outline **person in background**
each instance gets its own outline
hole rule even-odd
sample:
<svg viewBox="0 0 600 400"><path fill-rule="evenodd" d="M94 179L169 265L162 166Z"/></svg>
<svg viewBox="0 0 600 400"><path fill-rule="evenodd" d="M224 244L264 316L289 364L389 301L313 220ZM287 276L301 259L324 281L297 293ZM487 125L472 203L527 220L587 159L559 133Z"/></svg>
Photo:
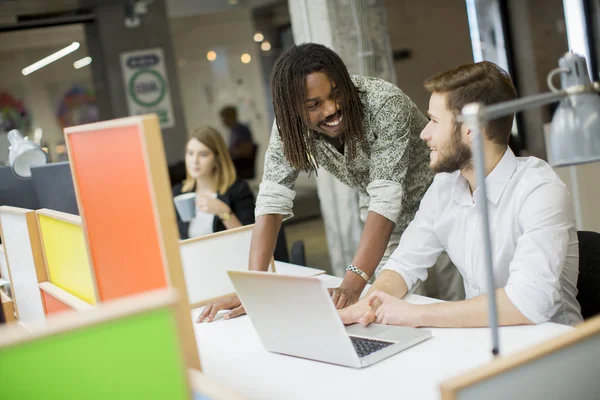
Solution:
<svg viewBox="0 0 600 400"><path fill-rule="evenodd" d="M421 133L421 138L430 148L430 167L437 175L424 197L414 219L405 231L399 244L370 290L371 294L340 313L345 324L360 323L366 325L374 322L393 325L439 327L481 327L489 325L487 275L477 180L472 158L472 131L456 119L466 104L477 102L488 105L516 99L516 91L508 74L495 64L485 61L480 63L464 65L426 80L425 86L431 93L428 113L431 120ZM497 298L498 321L499 325L540 324L548 321L573 326L582 321L580 306L576 300L579 263L578 241L567 187L545 161L534 157L516 157L508 145L514 114L487 122L481 136L484 146L486 184L491 236L495 291ZM411 304L401 299L417 281L425 279L431 266L442 251L446 251L463 277L467 300L424 305Z"/></svg>
<svg viewBox="0 0 600 400"><path fill-rule="evenodd" d="M236 173L224 140L218 131L210 127L202 127L193 131L191 136L186 146L185 161L187 173L186 179L181 183L174 186L173 191L174 197L184 193L196 192L196 216L189 222L183 222L177 214L177 220L181 239L191 238L255 223L254 211L255 205L253 193L245 181L236 179Z"/></svg>
<svg viewBox="0 0 600 400"><path fill-rule="evenodd" d="M254 174L254 143L252 134L250 130L246 125L242 124L238 121L237 110L234 106L225 106L220 112L222 123L230 129L229 147L229 153L231 157L237 173L240 178L247 179L253 178Z"/></svg>

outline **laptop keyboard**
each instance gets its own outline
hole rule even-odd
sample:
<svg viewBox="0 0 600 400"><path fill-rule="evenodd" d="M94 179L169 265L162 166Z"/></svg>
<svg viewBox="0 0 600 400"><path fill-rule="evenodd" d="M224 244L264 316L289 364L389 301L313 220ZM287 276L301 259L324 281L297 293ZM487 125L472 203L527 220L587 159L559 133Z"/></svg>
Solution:
<svg viewBox="0 0 600 400"><path fill-rule="evenodd" d="M362 338L350 336L353 345L359 357L361 358L384 348L395 343L392 342L382 341Z"/></svg>

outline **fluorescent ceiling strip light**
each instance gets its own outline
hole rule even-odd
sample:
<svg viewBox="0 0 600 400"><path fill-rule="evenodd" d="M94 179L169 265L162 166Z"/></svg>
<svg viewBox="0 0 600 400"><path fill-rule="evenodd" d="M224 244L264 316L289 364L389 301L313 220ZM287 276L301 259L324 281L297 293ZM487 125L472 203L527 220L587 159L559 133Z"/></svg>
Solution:
<svg viewBox="0 0 600 400"><path fill-rule="evenodd" d="M90 64L92 62L92 58L88 56L74 62L73 65L75 69L79 69Z"/></svg>
<svg viewBox="0 0 600 400"><path fill-rule="evenodd" d="M46 57L27 67L22 70L22 74L26 76L35 71L77 50L81 45L77 42L73 42L72 44Z"/></svg>

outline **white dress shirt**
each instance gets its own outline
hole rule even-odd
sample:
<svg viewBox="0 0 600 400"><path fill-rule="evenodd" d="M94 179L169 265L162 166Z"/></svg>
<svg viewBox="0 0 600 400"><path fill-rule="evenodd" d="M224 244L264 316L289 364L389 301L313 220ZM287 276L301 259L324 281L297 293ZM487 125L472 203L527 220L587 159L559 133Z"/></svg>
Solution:
<svg viewBox="0 0 600 400"><path fill-rule="evenodd" d="M501 161L486 178L495 286L504 289L508 297L521 313L535 324L550 321L573 326L582 320L579 304L576 299L579 258L577 234L573 221L569 196L566 186L547 163L534 157L518 158L508 148ZM422 200L417 214L404 233L398 247L384 267L398 272L404 279L409 289L419 280L427 279L427 268L433 266L439 254L445 249L463 277L467 299L487 293L485 257L480 207L475 202L477 191L472 195L467 180L457 171L438 174Z"/></svg>

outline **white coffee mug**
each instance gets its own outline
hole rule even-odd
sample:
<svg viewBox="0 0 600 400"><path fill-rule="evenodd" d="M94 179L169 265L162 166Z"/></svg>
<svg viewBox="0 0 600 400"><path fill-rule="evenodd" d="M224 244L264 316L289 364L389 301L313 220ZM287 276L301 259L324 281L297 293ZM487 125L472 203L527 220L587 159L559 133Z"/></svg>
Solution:
<svg viewBox="0 0 600 400"><path fill-rule="evenodd" d="M195 217L195 213L196 193L185 193L174 197L174 201L176 209L180 217L183 222L189 222Z"/></svg>

